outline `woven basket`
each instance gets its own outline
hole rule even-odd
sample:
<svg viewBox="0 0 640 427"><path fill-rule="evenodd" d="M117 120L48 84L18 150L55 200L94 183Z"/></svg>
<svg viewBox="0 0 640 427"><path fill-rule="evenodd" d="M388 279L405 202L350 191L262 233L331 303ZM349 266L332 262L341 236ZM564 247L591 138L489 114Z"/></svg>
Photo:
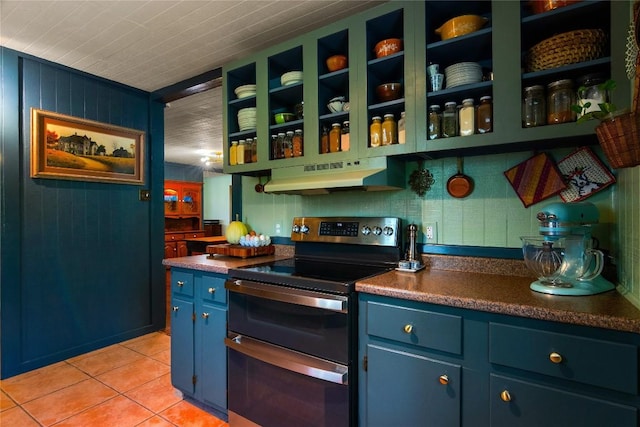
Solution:
<svg viewBox="0 0 640 427"><path fill-rule="evenodd" d="M545 40L533 46L528 52L525 59L526 67L527 72L532 72L545 70L575 63L597 59L605 55L607 43L607 36L603 30L599 29L582 29L559 34Z"/></svg>
<svg viewBox="0 0 640 427"><path fill-rule="evenodd" d="M622 168L635 166L640 164L640 115L636 112L631 112L615 117L614 119L601 122L595 129L601 146L610 164L614 168Z"/></svg>

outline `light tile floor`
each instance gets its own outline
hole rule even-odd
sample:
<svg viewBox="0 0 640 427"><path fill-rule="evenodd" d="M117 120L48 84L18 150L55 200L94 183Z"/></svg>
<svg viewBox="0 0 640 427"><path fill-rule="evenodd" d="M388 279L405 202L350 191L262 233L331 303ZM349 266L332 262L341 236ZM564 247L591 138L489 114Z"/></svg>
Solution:
<svg viewBox="0 0 640 427"><path fill-rule="evenodd" d="M203 426L210 427L228 427L228 424L185 400L172 386L170 380L170 337L163 332L157 332L117 344L0 381L0 423L1 427L76 426L108 427L149 426L168 427L172 426L187 427Z"/></svg>

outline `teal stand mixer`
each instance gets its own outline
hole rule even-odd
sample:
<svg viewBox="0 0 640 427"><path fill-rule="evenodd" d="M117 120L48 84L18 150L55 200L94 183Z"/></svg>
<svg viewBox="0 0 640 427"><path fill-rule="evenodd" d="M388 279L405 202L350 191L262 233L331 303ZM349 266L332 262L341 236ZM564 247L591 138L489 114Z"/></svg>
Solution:
<svg viewBox="0 0 640 427"><path fill-rule="evenodd" d="M599 222L599 213L596 206L588 202L562 203L551 203L537 214L540 236L521 237L523 244L523 254L525 263L539 278L530 285L531 290L547 294L576 296L597 294L614 289L614 285L601 276L605 258L601 251L593 248L593 239L591 233L591 225Z"/></svg>

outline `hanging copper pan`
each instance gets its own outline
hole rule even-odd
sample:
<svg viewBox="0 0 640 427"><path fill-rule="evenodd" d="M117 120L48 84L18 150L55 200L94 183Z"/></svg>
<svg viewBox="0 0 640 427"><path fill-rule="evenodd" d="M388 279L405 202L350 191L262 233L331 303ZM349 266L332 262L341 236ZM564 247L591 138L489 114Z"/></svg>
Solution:
<svg viewBox="0 0 640 427"><path fill-rule="evenodd" d="M461 157L457 157L457 166L458 170L457 174L453 175L447 182L447 190L449 194L453 197L458 198L462 198L466 197L472 193L474 187L474 183L472 178L468 176L463 173L463 161Z"/></svg>

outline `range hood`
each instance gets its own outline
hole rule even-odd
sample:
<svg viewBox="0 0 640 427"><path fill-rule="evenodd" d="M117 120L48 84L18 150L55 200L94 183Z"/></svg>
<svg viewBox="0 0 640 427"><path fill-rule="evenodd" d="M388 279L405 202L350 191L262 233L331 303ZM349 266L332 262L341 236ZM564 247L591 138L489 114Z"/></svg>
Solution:
<svg viewBox="0 0 640 427"><path fill-rule="evenodd" d="M378 191L399 190L405 188L405 177L404 162L396 159L383 157L356 160L342 160L273 169L270 181L265 184L264 193L307 195L327 194L339 191Z"/></svg>

